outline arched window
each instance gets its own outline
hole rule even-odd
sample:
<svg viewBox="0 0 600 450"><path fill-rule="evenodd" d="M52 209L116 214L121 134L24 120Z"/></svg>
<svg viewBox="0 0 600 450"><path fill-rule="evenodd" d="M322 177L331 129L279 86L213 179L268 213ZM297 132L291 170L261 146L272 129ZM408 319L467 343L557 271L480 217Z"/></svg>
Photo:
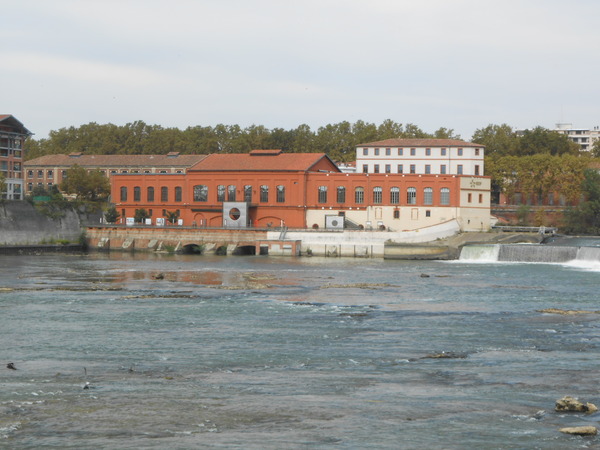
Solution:
<svg viewBox="0 0 600 450"><path fill-rule="evenodd" d="M235 202L236 200L236 186L234 185L229 185L227 190L228 192L228 193L227 197L229 202Z"/></svg>
<svg viewBox="0 0 600 450"><path fill-rule="evenodd" d="M204 185L195 185L193 189L193 197L195 202L207 202L208 200L208 186Z"/></svg>
<svg viewBox="0 0 600 450"><path fill-rule="evenodd" d="M164 186L162 187L161 188L161 202L168 202L168 187Z"/></svg>
<svg viewBox="0 0 600 450"><path fill-rule="evenodd" d="M149 202L153 202L154 200L154 187L147 187L147 201Z"/></svg>
<svg viewBox="0 0 600 450"><path fill-rule="evenodd" d="M390 203L393 204L399 204L400 202L400 189L397 187L391 187L390 190Z"/></svg>
<svg viewBox="0 0 600 450"><path fill-rule="evenodd" d="M178 187L175 187L175 202L181 202L182 200L182 189L180 186L176 186Z"/></svg>
<svg viewBox="0 0 600 450"><path fill-rule="evenodd" d="M417 203L416 194L416 188L412 187L408 187L410 188L407 188L407 204L411 205L415 205Z"/></svg>
<svg viewBox="0 0 600 450"><path fill-rule="evenodd" d="M261 185L260 190L260 202L261 202L265 203L269 201L269 186L267 185Z"/></svg>
<svg viewBox="0 0 600 450"><path fill-rule="evenodd" d="M327 186L318 186L318 203L327 203Z"/></svg>
<svg viewBox="0 0 600 450"><path fill-rule="evenodd" d="M223 185L218 185L217 188L217 202L224 202L225 200L225 186Z"/></svg>
<svg viewBox="0 0 600 450"><path fill-rule="evenodd" d="M356 204L360 204L364 203L364 188L362 187L356 187L355 190L355 202Z"/></svg>
<svg viewBox="0 0 600 450"><path fill-rule="evenodd" d="M423 204L426 205L432 205L433 203L433 189L429 187L425 187L423 192L424 196L423 197Z"/></svg>
<svg viewBox="0 0 600 450"><path fill-rule="evenodd" d="M337 189L337 202L340 203L345 203L346 199L346 188L343 186L338 186Z"/></svg>
<svg viewBox="0 0 600 450"><path fill-rule="evenodd" d="M373 188L373 204L381 204L382 202L382 188L378 186L377 186Z"/></svg>
<svg viewBox="0 0 600 450"><path fill-rule="evenodd" d="M281 185L278 185L276 188L276 201L279 203L284 203L285 201L285 186Z"/></svg>
<svg viewBox="0 0 600 450"><path fill-rule="evenodd" d="M448 188L441 188L440 193L440 205L450 205L450 189Z"/></svg>
<svg viewBox="0 0 600 450"><path fill-rule="evenodd" d="M134 201L136 202L140 202L141 200L141 189L139 186L135 186L134 189Z"/></svg>
<svg viewBox="0 0 600 450"><path fill-rule="evenodd" d="M127 201L127 188L126 186L122 186L120 189L120 202Z"/></svg>

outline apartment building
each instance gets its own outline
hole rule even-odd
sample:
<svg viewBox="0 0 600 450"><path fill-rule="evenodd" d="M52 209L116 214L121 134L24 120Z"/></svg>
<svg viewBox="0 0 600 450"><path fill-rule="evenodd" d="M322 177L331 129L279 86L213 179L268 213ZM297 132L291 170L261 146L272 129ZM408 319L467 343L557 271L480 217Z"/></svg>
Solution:
<svg viewBox="0 0 600 450"><path fill-rule="evenodd" d="M388 139L380 141L360 144L356 147L356 171L362 173L377 174L375 173L426 175L434 174L441 175L459 175L484 176L484 146L460 140L448 139Z"/></svg>
<svg viewBox="0 0 600 450"><path fill-rule="evenodd" d="M558 123L553 131L566 135L572 141L580 145L582 151L590 151L597 140L600 139L600 127L596 125L593 129L583 128L574 128L571 123Z"/></svg>
<svg viewBox="0 0 600 450"><path fill-rule="evenodd" d="M13 115L0 115L0 173L3 175L5 183L5 190L1 194L3 199L16 200L22 200L24 196L23 164L24 156L24 142L32 133L20 123Z"/></svg>

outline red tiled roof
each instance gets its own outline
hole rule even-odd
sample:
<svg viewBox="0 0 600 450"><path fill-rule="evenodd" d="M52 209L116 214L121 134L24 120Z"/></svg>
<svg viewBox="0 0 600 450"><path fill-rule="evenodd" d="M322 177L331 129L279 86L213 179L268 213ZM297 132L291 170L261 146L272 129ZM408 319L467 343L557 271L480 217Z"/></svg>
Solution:
<svg viewBox="0 0 600 450"><path fill-rule="evenodd" d="M478 144L455 139L404 139L394 138L385 140L367 143L359 144L356 147L483 147L482 145Z"/></svg>
<svg viewBox="0 0 600 450"><path fill-rule="evenodd" d="M31 160L25 161L24 166L71 166L76 164L83 167L124 167L128 166L161 167L191 167L204 159L208 155L176 155L172 154L166 155L85 155L78 153L74 153L70 155L60 154L47 155L37 158Z"/></svg>
<svg viewBox="0 0 600 450"><path fill-rule="evenodd" d="M325 153L289 153L257 152L256 150L248 154L210 154L204 159L189 170L196 171L310 171L312 167L325 158L337 172L337 167L329 158Z"/></svg>

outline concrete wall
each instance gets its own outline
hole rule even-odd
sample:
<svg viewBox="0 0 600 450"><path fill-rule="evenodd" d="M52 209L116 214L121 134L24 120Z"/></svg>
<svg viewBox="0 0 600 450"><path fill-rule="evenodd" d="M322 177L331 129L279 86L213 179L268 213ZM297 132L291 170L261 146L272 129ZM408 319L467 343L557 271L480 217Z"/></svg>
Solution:
<svg viewBox="0 0 600 450"><path fill-rule="evenodd" d="M52 219L36 210L31 204L25 201L6 201L0 205L0 245L29 245L52 241L65 240L73 242L78 242L82 232L84 224L77 213L73 210L64 210L64 217Z"/></svg>

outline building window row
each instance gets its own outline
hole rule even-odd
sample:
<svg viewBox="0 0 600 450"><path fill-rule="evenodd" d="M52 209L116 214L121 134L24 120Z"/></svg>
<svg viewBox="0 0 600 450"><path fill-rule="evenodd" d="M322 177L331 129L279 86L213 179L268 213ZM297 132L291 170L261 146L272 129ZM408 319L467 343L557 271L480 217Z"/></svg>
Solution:
<svg viewBox="0 0 600 450"><path fill-rule="evenodd" d="M406 150L406 155L417 156L417 148L394 148L396 149L388 148L383 149L377 148L370 149L368 148L362 148L362 156L381 156L385 151L385 156L401 156L405 156L405 152ZM434 153L438 153L431 150L438 150L425 147L423 150L425 156L436 156ZM443 147L439 148L439 153L437 156L442 156L443 157L448 155L448 149ZM463 148L457 148L456 150L457 156L463 156L464 152ZM480 156L481 148L474 148L474 156Z"/></svg>
<svg viewBox="0 0 600 450"><path fill-rule="evenodd" d="M372 204L383 204L383 187L377 186L372 189ZM417 204L417 189L414 187L408 187L406 190L406 204L411 205ZM389 191L389 203L395 205L400 204L400 187L391 187ZM354 189L354 200L356 204L364 204L365 200L365 190L363 186L359 186ZM426 186L423 190L423 205L433 205L433 188ZM440 188L440 205L445 206L450 205L450 188ZM336 199L338 203L346 203L346 189L343 185L336 188L337 195ZM327 203L327 186L318 186L318 203Z"/></svg>

